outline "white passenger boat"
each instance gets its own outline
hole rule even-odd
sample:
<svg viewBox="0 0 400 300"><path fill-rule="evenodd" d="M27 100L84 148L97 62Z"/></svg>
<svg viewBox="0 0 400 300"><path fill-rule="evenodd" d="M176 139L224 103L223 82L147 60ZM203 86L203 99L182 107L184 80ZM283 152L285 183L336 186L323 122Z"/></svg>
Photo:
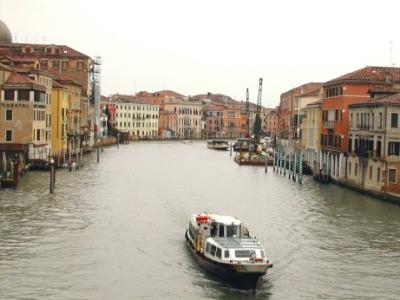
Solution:
<svg viewBox="0 0 400 300"><path fill-rule="evenodd" d="M211 149L220 150L228 150L229 145L228 141L220 139L212 139L207 142L207 147Z"/></svg>
<svg viewBox="0 0 400 300"><path fill-rule="evenodd" d="M242 222L238 219L233 217L214 214L204 214L192 215L185 235L188 247L201 267L227 281L236 287L247 289L255 289L261 277L266 274L268 269L272 267L272 263L267 259L265 250L256 238L250 236L249 232Z"/></svg>

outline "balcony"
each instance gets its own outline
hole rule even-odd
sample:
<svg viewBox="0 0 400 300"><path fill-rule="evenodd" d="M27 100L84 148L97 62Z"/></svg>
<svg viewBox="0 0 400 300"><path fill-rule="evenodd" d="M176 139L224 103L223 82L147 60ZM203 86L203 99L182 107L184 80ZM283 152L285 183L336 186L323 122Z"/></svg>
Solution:
<svg viewBox="0 0 400 300"><path fill-rule="evenodd" d="M324 121L324 128L329 129L334 129L335 121Z"/></svg>

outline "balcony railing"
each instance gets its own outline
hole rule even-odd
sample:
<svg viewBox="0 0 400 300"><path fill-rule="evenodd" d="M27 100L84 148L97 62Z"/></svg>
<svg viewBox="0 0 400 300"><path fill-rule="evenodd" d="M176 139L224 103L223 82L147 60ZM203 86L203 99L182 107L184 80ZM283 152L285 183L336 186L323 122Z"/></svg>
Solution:
<svg viewBox="0 0 400 300"><path fill-rule="evenodd" d="M324 128L329 129L334 129L335 121L324 121Z"/></svg>

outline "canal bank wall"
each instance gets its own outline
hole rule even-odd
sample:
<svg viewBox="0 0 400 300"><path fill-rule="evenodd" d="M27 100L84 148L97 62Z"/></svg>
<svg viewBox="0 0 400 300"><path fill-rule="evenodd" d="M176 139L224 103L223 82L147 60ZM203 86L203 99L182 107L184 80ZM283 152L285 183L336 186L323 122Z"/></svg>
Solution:
<svg viewBox="0 0 400 300"><path fill-rule="evenodd" d="M379 192L361 187L361 186L345 181L341 180L336 180L332 178L330 180L331 183L336 184L344 188L352 190L362 194L368 195L374 198L385 202L389 202L395 204L400 205L400 195L394 194L396 193L386 192Z"/></svg>

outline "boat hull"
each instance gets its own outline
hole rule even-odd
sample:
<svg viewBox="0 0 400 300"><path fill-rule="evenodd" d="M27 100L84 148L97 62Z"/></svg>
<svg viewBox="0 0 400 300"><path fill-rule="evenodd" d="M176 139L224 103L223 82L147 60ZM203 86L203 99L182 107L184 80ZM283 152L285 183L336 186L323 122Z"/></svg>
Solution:
<svg viewBox="0 0 400 300"><path fill-rule="evenodd" d="M236 288L243 289L256 289L261 277L266 274L266 271L256 272L247 271L243 272L239 271L241 265L234 265L219 263L211 260L206 257L202 254L196 251L188 237L186 232L185 236L187 245L194 258L201 267L208 272L218 277L227 282L231 285Z"/></svg>
<svg viewBox="0 0 400 300"><path fill-rule="evenodd" d="M265 166L265 160L242 160L238 157L236 157L235 156L234 161L240 165L258 166Z"/></svg>

